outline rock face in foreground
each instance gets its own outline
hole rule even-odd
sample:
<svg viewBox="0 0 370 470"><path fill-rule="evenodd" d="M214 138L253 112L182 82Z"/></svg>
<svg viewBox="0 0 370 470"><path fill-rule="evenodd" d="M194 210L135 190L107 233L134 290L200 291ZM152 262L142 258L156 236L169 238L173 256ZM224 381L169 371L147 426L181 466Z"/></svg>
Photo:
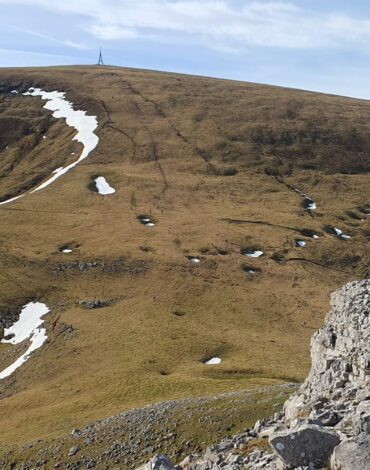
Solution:
<svg viewBox="0 0 370 470"><path fill-rule="evenodd" d="M335 447L339 444L340 440L338 433L317 425L304 424L296 429L289 429L278 432L270 437L270 444L277 452L285 463L294 468L301 466L310 466L315 468L319 468L323 467L332 453Z"/></svg>
<svg viewBox="0 0 370 470"><path fill-rule="evenodd" d="M275 470L288 469L320 469L329 465L332 470L361 470L370 469L370 279L359 282L351 282L331 295L331 311L324 326L313 335L311 342L312 368L306 380L297 393L292 396L285 404L283 413L276 413L274 417L257 422L254 429L248 429L243 433L224 440L219 444L209 447L203 455L189 455L180 465L173 466L164 456L157 456L140 469L145 470L159 469L164 470L178 469L199 470L219 469L234 470L243 468ZM266 451L267 438L272 451Z"/></svg>

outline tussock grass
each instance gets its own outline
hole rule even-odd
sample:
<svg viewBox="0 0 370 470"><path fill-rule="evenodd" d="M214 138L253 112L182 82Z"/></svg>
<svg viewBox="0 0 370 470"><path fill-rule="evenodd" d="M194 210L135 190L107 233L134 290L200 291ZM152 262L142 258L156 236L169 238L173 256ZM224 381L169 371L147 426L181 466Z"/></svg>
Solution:
<svg viewBox="0 0 370 470"><path fill-rule="evenodd" d="M368 223L347 217L346 212L367 207L369 196L368 174L370 102L249 84L119 68L59 67L47 69L1 70L1 82L26 86L37 83L48 89L68 90L67 98L99 117L99 146L89 158L46 189L0 208L0 312L31 298L46 302L53 309L47 320L49 340L13 377L0 383L0 441L10 443L59 436L88 422L129 408L168 399L214 394L304 378L310 366L309 339L328 311L329 293L347 281L369 275ZM18 194L72 159L71 153L81 150L65 123L50 118L36 98L1 96L0 115L26 120L35 139L25 140L21 126L14 125L14 144L4 149L4 132L0 132L0 198ZM319 240L309 240L303 252L305 258L318 263L286 262L294 253L294 233L283 226L323 233ZM253 262L263 273L250 282L240 266L244 260L240 247L261 247L265 255ZM92 175L108 173L116 194L100 198L86 187ZM79 299L120 299L108 309L88 311L78 308ZM340 228L354 236L345 243L323 231L326 226L337 226L338 217L346 217ZM316 201L319 209L310 215L301 206L301 197L288 187L298 187ZM199 360L219 350L223 362L218 366L205 366ZM201 247L209 247L198 266L193 266L184 254L198 254ZM72 240L80 247L67 257L57 249ZM148 213L157 226L148 228L138 222L137 216ZM225 219L263 221L271 224L228 224ZM237 168L233 176L216 175L216 168ZM0 367L5 364L8 345L0 344ZM100 260L97 265L85 271L78 264ZM74 327L71 336L61 333L65 324ZM181 318L174 311L187 312ZM289 186L280 183L275 173ZM47 129L48 139L41 138Z"/></svg>

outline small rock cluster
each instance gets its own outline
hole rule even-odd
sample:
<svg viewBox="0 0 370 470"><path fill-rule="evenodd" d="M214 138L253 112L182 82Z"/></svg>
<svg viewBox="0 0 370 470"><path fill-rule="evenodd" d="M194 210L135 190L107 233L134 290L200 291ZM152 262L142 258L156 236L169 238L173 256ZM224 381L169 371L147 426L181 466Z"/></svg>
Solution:
<svg viewBox="0 0 370 470"><path fill-rule="evenodd" d="M108 300L101 300L97 299L95 300L85 300L79 301L79 304L83 307L90 310L90 309L94 309L103 308L111 305L116 301L112 299Z"/></svg>
<svg viewBox="0 0 370 470"><path fill-rule="evenodd" d="M66 263L62 263L55 265L52 269L52 275L58 276L70 270L74 270L82 272L87 272L93 269L112 274L117 273L140 274L146 271L146 267L144 261L136 261L132 263L127 263L123 258L119 258L112 261L94 260L96 261L78 261Z"/></svg>
<svg viewBox="0 0 370 470"><path fill-rule="evenodd" d="M184 423L199 420L206 434L211 428L219 429L220 436L227 432L231 422L233 422L241 407L245 405L270 402L269 396L278 402L298 387L294 384L275 384L256 389L225 393L217 396L187 398L158 403L127 411L92 423L81 429L73 429L68 435L49 441L37 441L26 444L18 449L10 449L0 455L0 469L29 470L36 468L62 470L103 469L133 469L157 453L167 453L174 459L180 459L192 452L200 452L201 447L190 431L184 432ZM228 404L227 414L223 420L217 410L226 400ZM68 325L59 324L58 328L63 332Z"/></svg>
<svg viewBox="0 0 370 470"><path fill-rule="evenodd" d="M208 448L204 453L190 455L178 465L174 466L165 456L156 456L139 470L214 470L218 469L235 470L246 468L250 470L264 469L271 470L294 469L321 469L330 465L331 470L361 470L370 469L370 279L359 282L351 282L332 294L331 301L332 310L324 326L313 335L311 342L312 368L304 384L285 404L283 413L277 413L272 417L257 422L255 427Z"/></svg>
<svg viewBox="0 0 370 470"><path fill-rule="evenodd" d="M0 341L4 336L4 329L10 328L11 326L19 320L20 313L22 305L23 305L28 302L26 301L23 303L19 303L21 304L17 307L1 309L0 312Z"/></svg>
<svg viewBox="0 0 370 470"><path fill-rule="evenodd" d="M1 311L0 314L0 339L2 339L3 335L4 329L11 327L14 323L18 321L19 317L20 310L18 309L6 309L8 310Z"/></svg>

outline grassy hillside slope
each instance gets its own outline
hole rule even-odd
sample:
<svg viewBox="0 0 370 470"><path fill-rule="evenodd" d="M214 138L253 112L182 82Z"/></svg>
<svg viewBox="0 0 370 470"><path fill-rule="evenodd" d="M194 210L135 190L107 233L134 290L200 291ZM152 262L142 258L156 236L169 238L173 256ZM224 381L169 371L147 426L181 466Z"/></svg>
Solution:
<svg viewBox="0 0 370 470"><path fill-rule="evenodd" d="M8 444L59 435L90 421L134 407L166 399L206 395L303 379L309 367L309 338L323 320L330 292L349 280L369 276L369 228L370 102L254 84L137 70L103 67L38 68L0 70L0 201L20 194L71 160L71 153L79 150L71 129L45 111L39 98L8 95L10 90L33 86L64 91L77 108L98 116L99 145L89 158L47 188L0 208L0 316L36 298L53 308L46 321L50 341L10 378L0 381L0 441ZM104 197L91 190L91 180L101 174L117 191ZM110 307L86 311L78 301L95 299L112 300ZM0 370L12 362L19 352L0 344ZM307 193L317 204L316 211L307 211L295 187ZM265 254L256 260L242 255L246 249L261 249ZM223 358L219 366L205 366L201 361L214 355ZM138 222L138 216L149 215L157 225L151 229ZM330 228L337 227L353 237L345 241L333 235ZM64 255L59 249L68 244L74 252ZM200 265L191 264L187 256L198 256ZM304 248L295 247L296 239L307 241Z"/></svg>

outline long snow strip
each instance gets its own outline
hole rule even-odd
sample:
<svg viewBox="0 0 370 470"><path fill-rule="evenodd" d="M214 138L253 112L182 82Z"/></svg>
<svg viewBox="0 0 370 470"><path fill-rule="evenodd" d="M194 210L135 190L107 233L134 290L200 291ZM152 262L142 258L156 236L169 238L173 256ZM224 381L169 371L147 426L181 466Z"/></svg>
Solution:
<svg viewBox="0 0 370 470"><path fill-rule="evenodd" d="M37 187L30 192L32 193L43 189L52 183L74 167L83 160L95 149L99 142L99 138L94 132L98 126L97 116L87 116L86 111L74 110L72 103L65 99L65 92L54 91L50 92L46 92L39 88L31 88L26 92L22 94L26 96L39 96L42 100L46 100L44 108L53 112L53 117L58 118L65 118L67 125L75 129L78 133L72 138L83 144L83 149L78 159L66 166L53 171L53 175ZM21 196L15 197L2 202L1 204L10 203Z"/></svg>

